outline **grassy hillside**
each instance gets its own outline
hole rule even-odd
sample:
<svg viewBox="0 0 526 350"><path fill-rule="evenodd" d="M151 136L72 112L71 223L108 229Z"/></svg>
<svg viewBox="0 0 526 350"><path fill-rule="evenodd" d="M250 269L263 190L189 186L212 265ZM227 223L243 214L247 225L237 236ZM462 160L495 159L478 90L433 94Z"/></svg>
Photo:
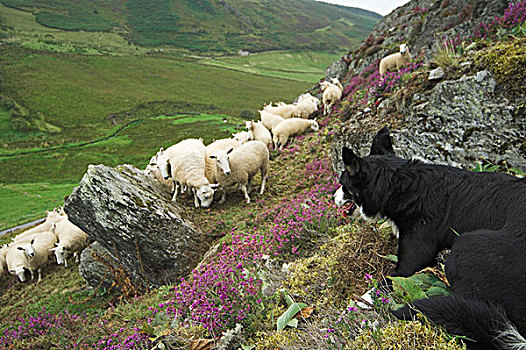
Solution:
<svg viewBox="0 0 526 350"><path fill-rule="evenodd" d="M70 31L95 32L113 36L118 35L128 43L146 47L171 47L205 54L218 53L235 53L240 49L252 51L281 50L285 49L346 50L358 43L368 34L380 16L374 13L362 10L320 3L313 0L287 0L265 1L215 0L188 1L184 0L171 0L154 2L142 0L114 1L94 1L80 0L74 1L52 0L1 0L4 6L24 11L34 17L38 23L45 27ZM116 40L117 46L122 46L122 40Z"/></svg>

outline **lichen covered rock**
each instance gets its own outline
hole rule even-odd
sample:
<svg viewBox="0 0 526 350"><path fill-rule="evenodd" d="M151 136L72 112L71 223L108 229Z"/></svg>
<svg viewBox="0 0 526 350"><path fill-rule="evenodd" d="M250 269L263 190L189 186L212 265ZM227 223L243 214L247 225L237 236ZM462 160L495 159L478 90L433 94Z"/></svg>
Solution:
<svg viewBox="0 0 526 350"><path fill-rule="evenodd" d="M188 274L199 262L210 246L211 238L197 231L193 225L182 218L180 208L170 201L170 195L159 183L141 170L127 164L115 168L99 165L89 167L79 185L69 197L65 205L65 209L71 221L82 229L105 249L112 259L129 274L132 284L138 287L171 283Z"/></svg>
<svg viewBox="0 0 526 350"><path fill-rule="evenodd" d="M524 141L526 137L526 122L523 117L516 113L516 107L501 95L495 93L496 81L489 71L481 71L472 76L438 83L428 94L416 93L403 102L387 101L387 108L403 116L399 124L391 133L396 154L405 158L417 157L439 164L446 164L469 169L482 159L492 163L507 164L525 170L526 164ZM382 120L369 120L369 127L364 127L365 121L350 120L336 133L333 147L335 168L341 170L341 148L345 145L357 150L363 155L367 155L374 133L382 127ZM370 129L373 124L376 129Z"/></svg>

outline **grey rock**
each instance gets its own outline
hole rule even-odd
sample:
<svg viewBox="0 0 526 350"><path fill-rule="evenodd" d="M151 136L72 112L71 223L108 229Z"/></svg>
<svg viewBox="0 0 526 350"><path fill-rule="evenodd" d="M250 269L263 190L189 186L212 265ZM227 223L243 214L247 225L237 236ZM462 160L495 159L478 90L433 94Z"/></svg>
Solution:
<svg viewBox="0 0 526 350"><path fill-rule="evenodd" d="M133 284L138 288L171 283L188 274L199 262L211 244L211 238L197 231L190 222L183 219L181 209L178 205L170 201L170 195L159 183L141 170L129 165L125 165L112 168L101 165L96 166L90 165L85 175L69 197L65 205L70 221L77 225L102 246L115 261L128 273Z"/></svg>
<svg viewBox="0 0 526 350"><path fill-rule="evenodd" d="M98 242L94 242L83 251L80 258L79 271L80 274L89 285L95 288L102 288L107 290L112 287L115 281L115 274L119 267L118 263L110 252L99 244Z"/></svg>
<svg viewBox="0 0 526 350"><path fill-rule="evenodd" d="M445 74L444 70L440 67L438 67L430 72L429 75L428 80L437 80L442 79L445 75Z"/></svg>
<svg viewBox="0 0 526 350"><path fill-rule="evenodd" d="M526 137L526 120L515 113L516 108L506 98L495 93L497 84L489 71L481 71L474 75L451 81L444 81L437 84L423 102L424 95L414 98L408 97L414 102L408 104L408 112L400 125L391 132L396 154L405 158L416 158L439 164L445 164L470 169L482 158L494 163L505 163L526 170L526 158L524 152L524 141ZM365 124L361 121L348 120L335 134L333 146L333 164L336 171L342 170L341 151L342 146L351 147L363 156L367 155L373 135L383 126L378 120Z"/></svg>
<svg viewBox="0 0 526 350"><path fill-rule="evenodd" d="M339 60L334 62L328 67L327 68L325 74L325 80L330 82L331 78L338 78L341 82L346 77L348 70L348 66L349 66L344 57L343 57Z"/></svg>

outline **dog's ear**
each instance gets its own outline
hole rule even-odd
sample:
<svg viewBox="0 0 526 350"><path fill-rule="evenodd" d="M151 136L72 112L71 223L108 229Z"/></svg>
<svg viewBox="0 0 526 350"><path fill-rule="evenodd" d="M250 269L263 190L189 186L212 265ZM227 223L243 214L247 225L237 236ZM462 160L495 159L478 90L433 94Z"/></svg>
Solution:
<svg viewBox="0 0 526 350"><path fill-rule="evenodd" d="M355 155L353 151L347 147L343 147L342 152L342 156L345 168L345 169L350 176L354 176L360 171L361 167L361 158Z"/></svg>
<svg viewBox="0 0 526 350"><path fill-rule="evenodd" d="M394 150L392 145L392 141L390 137L389 130L387 127L383 127L375 136L372 143L370 151L370 155L394 155Z"/></svg>

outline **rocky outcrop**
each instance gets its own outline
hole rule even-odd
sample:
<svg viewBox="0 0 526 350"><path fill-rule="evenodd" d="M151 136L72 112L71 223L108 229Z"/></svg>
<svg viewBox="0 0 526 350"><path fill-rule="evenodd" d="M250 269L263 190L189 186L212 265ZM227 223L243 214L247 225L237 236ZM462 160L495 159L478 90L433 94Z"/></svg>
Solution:
<svg viewBox="0 0 526 350"><path fill-rule="evenodd" d="M382 118L387 112L404 116L398 125L391 131L396 154L405 158L417 157L439 164L446 164L470 169L476 162L484 159L496 164L506 164L526 170L526 119L516 113L516 109L508 100L495 94L496 82L488 71L481 71L470 77L465 76L457 80L439 82L428 94L418 93L412 95L402 102L384 101L380 107L375 118L353 119L344 124L336 134L333 146L335 168L341 170L342 165L338 158L344 145L359 151L363 155L367 155L372 138L375 132L383 126Z"/></svg>
<svg viewBox="0 0 526 350"><path fill-rule="evenodd" d="M358 72L365 71L366 67L378 61L388 54L396 52L400 43L408 41L413 57L423 54L429 59L437 43L444 38L454 39L459 34L466 38L473 34L477 27L478 23L490 23L494 18L496 14L501 14L508 6L508 0L475 0L467 2L462 0L413 0L405 5L396 9L378 22L369 36L362 44L352 52L352 61L348 68Z"/></svg>
<svg viewBox="0 0 526 350"><path fill-rule="evenodd" d="M102 254L128 274L132 284L139 288L169 283L187 275L199 262L211 244L211 238L198 232L191 224L182 218L180 208L170 201L170 197L167 191L162 189L161 185L142 171L126 164L115 168L100 165L89 167L79 185L68 198L65 208L70 220L86 232L106 250ZM91 285L99 283L102 276L92 273L101 266L88 261L87 256L94 256L89 251L83 254L82 271L91 271L91 275L85 272L81 273Z"/></svg>

